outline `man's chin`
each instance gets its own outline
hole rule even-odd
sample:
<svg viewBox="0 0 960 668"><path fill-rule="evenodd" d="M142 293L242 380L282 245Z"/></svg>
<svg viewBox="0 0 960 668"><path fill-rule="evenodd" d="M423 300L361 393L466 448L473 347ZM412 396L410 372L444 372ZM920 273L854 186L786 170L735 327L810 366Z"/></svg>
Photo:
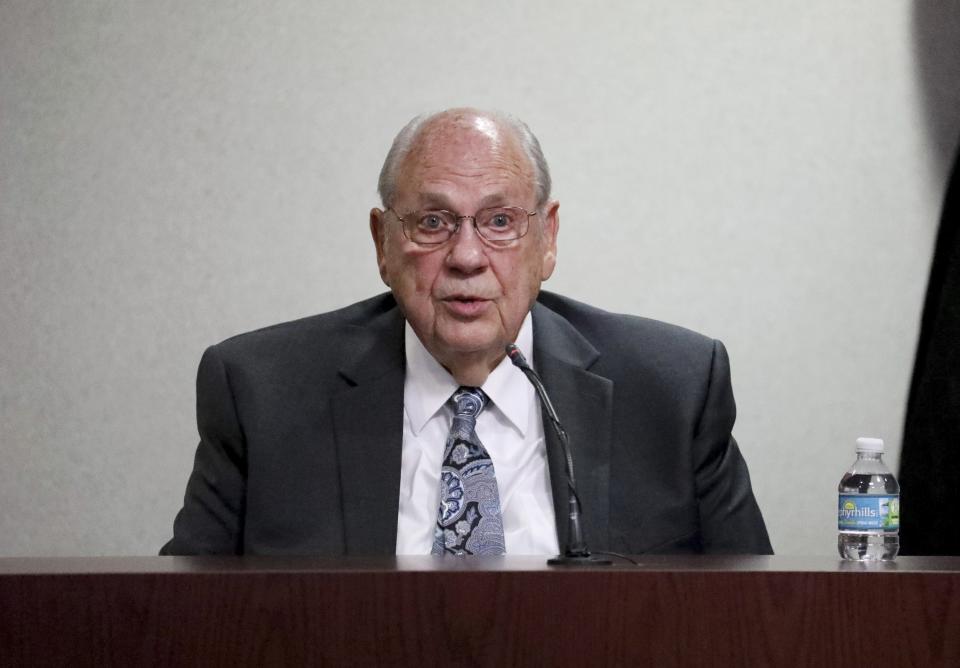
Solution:
<svg viewBox="0 0 960 668"><path fill-rule="evenodd" d="M442 349L446 358L471 359L477 360L482 359L497 360L505 354L505 347L508 342L503 339L499 332L492 336L490 332L467 332L459 331L456 335L438 336L437 340L438 348Z"/></svg>

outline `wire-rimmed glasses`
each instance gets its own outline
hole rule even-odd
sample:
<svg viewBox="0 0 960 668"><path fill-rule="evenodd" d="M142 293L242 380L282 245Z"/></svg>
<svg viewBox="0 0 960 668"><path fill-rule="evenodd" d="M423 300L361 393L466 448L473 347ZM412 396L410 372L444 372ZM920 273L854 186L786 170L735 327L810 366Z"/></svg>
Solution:
<svg viewBox="0 0 960 668"><path fill-rule="evenodd" d="M401 223L404 235L412 242L427 246L437 246L446 242L458 231L464 219L470 219L481 238L495 246L508 244L525 236L529 229L529 218L537 214L520 207L492 207L479 210L472 216L462 215L446 210L421 210L402 215L396 211L391 209Z"/></svg>

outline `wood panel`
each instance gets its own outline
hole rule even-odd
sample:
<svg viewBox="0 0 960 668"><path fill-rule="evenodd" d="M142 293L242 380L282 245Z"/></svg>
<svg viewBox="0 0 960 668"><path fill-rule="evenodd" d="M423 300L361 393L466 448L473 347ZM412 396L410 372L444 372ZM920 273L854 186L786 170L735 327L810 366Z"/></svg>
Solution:
<svg viewBox="0 0 960 668"><path fill-rule="evenodd" d="M781 570L775 556L762 561L663 559L635 568L560 570L521 560L451 564L425 559L412 566L392 560L216 560L166 559L114 560L112 569L99 560L54 563L41 560L0 561L0 665L338 665L590 665L899 666L960 665L960 559L914 559L878 568L853 568L837 562L812 561L809 570Z"/></svg>

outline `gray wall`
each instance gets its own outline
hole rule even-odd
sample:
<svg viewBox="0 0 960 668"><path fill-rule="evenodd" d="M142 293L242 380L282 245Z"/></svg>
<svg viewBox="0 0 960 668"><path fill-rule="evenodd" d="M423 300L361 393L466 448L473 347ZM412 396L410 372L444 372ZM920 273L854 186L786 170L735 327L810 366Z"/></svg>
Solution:
<svg viewBox="0 0 960 668"><path fill-rule="evenodd" d="M150 554L168 537L196 446L193 381L203 347L240 331L337 307L381 290L366 224L380 162L396 129L418 111L467 104L507 109L527 120L538 134L553 168L562 221L558 272L546 287L607 308L673 321L721 338L729 347L740 410L737 431L777 551L791 554L834 554L835 484L853 456L853 439L866 433L887 438L895 465L919 318L950 152L957 135L956 17L947 5L860 1L678 3L673 1L603 3L600 10L574 0L469 4L430 2L49 2L5 0L0 9L0 556Z"/></svg>

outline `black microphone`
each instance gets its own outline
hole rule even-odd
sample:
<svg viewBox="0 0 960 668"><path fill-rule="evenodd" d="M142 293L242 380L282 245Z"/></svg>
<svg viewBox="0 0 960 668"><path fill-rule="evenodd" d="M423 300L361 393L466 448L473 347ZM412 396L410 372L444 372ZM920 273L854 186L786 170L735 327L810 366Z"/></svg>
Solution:
<svg viewBox="0 0 960 668"><path fill-rule="evenodd" d="M581 520L581 504L576 488L573 461L569 446L568 436L559 419L540 377L530 366L517 346L511 343L506 346L506 352L513 364L523 372L535 389L542 405L558 437L565 460L565 472L567 481L569 517L567 542L563 554L548 560L549 565L575 566L580 565L610 565L612 561L593 557L582 535Z"/></svg>

